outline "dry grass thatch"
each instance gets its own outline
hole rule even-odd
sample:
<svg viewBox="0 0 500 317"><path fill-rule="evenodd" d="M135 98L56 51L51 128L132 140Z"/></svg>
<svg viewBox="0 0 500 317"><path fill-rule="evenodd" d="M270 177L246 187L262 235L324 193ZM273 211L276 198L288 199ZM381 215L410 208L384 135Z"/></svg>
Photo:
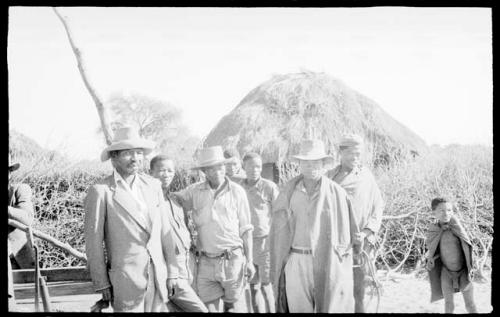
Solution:
<svg viewBox="0 0 500 317"><path fill-rule="evenodd" d="M335 154L335 146L342 134L352 132L360 134L367 140L367 149L371 156L371 161L383 160L387 161L412 154L425 152L427 147L423 140L388 114L373 101L345 85L340 81L324 73L302 72L283 75L276 75L253 90L244 98L234 110L220 120L216 127L211 131L204 142L204 146L221 145L226 148L237 148L241 153L256 151L262 155L264 162L282 162L297 151L303 137L316 137L322 139L330 153Z"/></svg>

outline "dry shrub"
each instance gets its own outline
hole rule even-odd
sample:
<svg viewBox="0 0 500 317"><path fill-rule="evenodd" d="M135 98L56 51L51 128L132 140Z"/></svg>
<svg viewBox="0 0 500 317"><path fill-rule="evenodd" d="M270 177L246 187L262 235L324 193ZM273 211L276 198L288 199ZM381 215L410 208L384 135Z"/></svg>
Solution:
<svg viewBox="0 0 500 317"><path fill-rule="evenodd" d="M444 196L452 200L454 204L456 216L460 219L470 236L474 246L474 253L478 268L482 269L491 253L491 244L493 237L493 207L492 174L493 162L492 149L484 146L466 146L453 145L443 148L433 147L431 152L410 162L400 162L396 165L389 168L383 167L376 170L377 180L386 200L385 216L380 233L382 244L379 251L377 265L392 270L418 268L423 260L425 250L424 245L426 231L430 223L436 220L432 216L430 205L432 199L439 196Z"/></svg>
<svg viewBox="0 0 500 317"><path fill-rule="evenodd" d="M377 264L379 268L388 268L392 270L416 268L423 257L425 232L432 219L430 212L430 201L437 196L446 196L452 198L456 204L457 213L471 237L475 247L474 252L481 265L488 264L486 256L491 254L491 245L493 230L492 153L492 149L480 146L449 146L445 148L433 148L428 155L417 157L411 161L399 161L395 166L379 166L374 172L386 201L385 216L379 235L382 242L378 255ZM88 187L111 171L110 163L84 162L72 165L67 162L42 158L21 161L22 168L13 174L15 181L21 181L30 185L34 194L35 217L34 228L49 234L84 253L83 220L84 216L83 203ZM85 265L83 262L37 238L42 267L64 267ZM201 179L186 169L179 169L173 181L172 190L177 191L196 181ZM298 174L297 165L284 162L280 167L280 184Z"/></svg>

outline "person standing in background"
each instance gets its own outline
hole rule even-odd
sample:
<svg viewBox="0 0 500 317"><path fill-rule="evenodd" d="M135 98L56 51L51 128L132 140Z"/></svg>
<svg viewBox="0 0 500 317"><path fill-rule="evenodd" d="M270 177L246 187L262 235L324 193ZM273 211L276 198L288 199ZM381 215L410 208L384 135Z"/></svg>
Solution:
<svg viewBox="0 0 500 317"><path fill-rule="evenodd" d="M156 155L150 162L150 172L153 177L161 181L164 199L167 204L167 211L172 229L180 242L176 249L176 255L179 271L178 290L167 304L169 311L194 312L208 312L208 310L191 286L195 277L196 262L190 233L187 227L187 223L185 215L181 207L175 201L170 198L170 185L175 175L175 166L173 160L166 156L162 155Z"/></svg>

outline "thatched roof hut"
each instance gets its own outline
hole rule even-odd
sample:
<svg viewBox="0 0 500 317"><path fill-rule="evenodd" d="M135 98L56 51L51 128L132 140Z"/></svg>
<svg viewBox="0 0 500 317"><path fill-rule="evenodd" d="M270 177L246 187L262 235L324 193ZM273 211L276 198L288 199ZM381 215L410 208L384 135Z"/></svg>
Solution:
<svg viewBox="0 0 500 317"><path fill-rule="evenodd" d="M340 81L324 73L303 72L283 75L276 75L253 90L227 115L222 118L205 139L204 146L221 145L225 148L236 148L242 154L252 150L262 154L264 163L281 163L288 160L291 155L297 152L301 140L307 136L320 138L324 141L328 151L335 155L335 147L341 135L350 132L358 133L365 138L373 162L389 161L393 158L414 155L426 150L426 144L421 138L393 118L373 101L347 86Z"/></svg>

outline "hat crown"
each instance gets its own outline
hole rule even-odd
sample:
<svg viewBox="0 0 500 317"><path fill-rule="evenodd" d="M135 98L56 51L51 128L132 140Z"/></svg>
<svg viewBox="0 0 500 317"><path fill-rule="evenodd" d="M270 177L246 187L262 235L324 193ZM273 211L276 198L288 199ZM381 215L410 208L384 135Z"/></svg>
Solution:
<svg viewBox="0 0 500 317"><path fill-rule="evenodd" d="M226 160L223 154L223 151L221 146L212 146L214 147L209 147L200 149L200 151L198 155L198 164L201 165L205 165L208 163L221 161L225 161Z"/></svg>
<svg viewBox="0 0 500 317"><path fill-rule="evenodd" d="M324 156L326 155L325 148L323 141L316 139L306 139L301 142L299 155L304 156Z"/></svg>
<svg viewBox="0 0 500 317"><path fill-rule="evenodd" d="M362 137L356 134L352 133L347 133L349 134L344 134L341 138L339 145L340 146L353 146L362 145L363 143L364 142Z"/></svg>
<svg viewBox="0 0 500 317"><path fill-rule="evenodd" d="M114 134L113 142L119 142L125 140L135 139L139 139L140 137L137 130L132 127L123 127L118 129L117 129Z"/></svg>

